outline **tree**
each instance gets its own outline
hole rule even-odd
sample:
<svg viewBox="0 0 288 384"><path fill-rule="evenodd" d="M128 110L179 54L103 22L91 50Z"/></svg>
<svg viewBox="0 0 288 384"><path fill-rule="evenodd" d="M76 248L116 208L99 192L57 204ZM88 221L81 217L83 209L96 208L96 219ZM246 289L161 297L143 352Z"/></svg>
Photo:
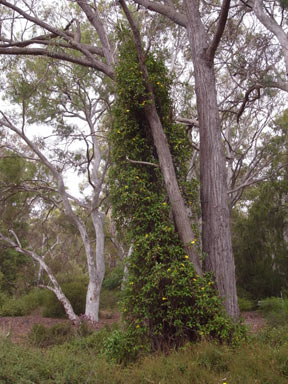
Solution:
<svg viewBox="0 0 288 384"><path fill-rule="evenodd" d="M35 173L35 168L25 160L8 151L1 150L0 159L0 183L1 199L0 203L1 209L1 220L0 225L1 231L8 230L13 222L15 230L22 235L27 231L27 223L32 206L32 202L35 196L28 193L19 196L16 191L16 186L20 184L22 178L32 178ZM15 286L18 275L24 270L28 259L1 243L0 254L0 287L1 291L5 291L11 294L17 287Z"/></svg>
<svg viewBox="0 0 288 384"><path fill-rule="evenodd" d="M177 11L173 3L165 5L144 0L135 0L135 2L149 9L160 13L180 25L186 28L191 51L194 70L200 137L200 180L202 215L202 244L205 255L204 266L205 270L211 271L215 274L217 285L220 295L224 297L226 310L232 317L237 318L239 313L237 300L234 259L233 259L230 229L230 219L227 192L227 184L224 152L221 137L220 118L217 104L216 83L213 62L224 31L230 6L230 0L223 1L217 20L216 27L211 37L201 17L199 3L193 0L184 0L184 13Z"/></svg>
<svg viewBox="0 0 288 384"><path fill-rule="evenodd" d="M11 97L17 102L22 104L22 118L23 124L20 130L8 115L2 112L1 126L9 132L16 134L26 146L30 152L29 158L34 161L40 161L51 177L52 185L43 187L44 191L48 189L53 193L53 205L63 210L73 223L81 236L86 255L89 278L86 301L85 315L92 321L98 321L100 291L105 272L104 253L104 212L101 205L105 195L104 180L108 165L105 147L97 136L97 121L106 109L107 105L97 93L92 96L87 93L88 87L86 81L70 67L70 71L59 73L58 77L49 77L52 73L49 63L45 68L47 79L44 89L39 81L39 77L35 80L32 74L39 76L42 70L43 62L26 62L26 78L14 72L10 84ZM55 157L50 159L43 150L44 140L31 139L26 132L26 117L29 122L55 123L54 135L59 136L60 140L66 144L67 148L76 140L82 139L86 144L86 157L72 151L63 152L60 148L55 147L55 140L52 145ZM86 173L91 192L91 198L78 199L67 192L64 182L64 173L67 168L75 166L80 171ZM76 130L64 121L69 117L76 118L86 122L87 127ZM15 152L19 152L18 148L12 146L9 139L4 145L9 145ZM85 223L85 214L91 219L92 232L89 221ZM44 101L46 109L41 108ZM34 109L38 103L40 109ZM97 242L93 250L93 241ZM19 248L23 251L23 247L18 244ZM39 258L34 257L39 263ZM74 79L79 75L77 81Z"/></svg>
<svg viewBox="0 0 288 384"><path fill-rule="evenodd" d="M171 5L165 6L157 3L155 7L180 25L187 28L192 53L195 74L199 124L200 124L200 155L201 195L203 223L202 236L203 250L206 255L204 263L206 270L214 271L220 295L225 296L225 304L227 312L233 317L238 317L238 310L235 283L234 263L232 254L226 181L225 158L221 138L220 123L216 95L215 76L213 66L213 62L217 48L221 40L226 22L230 4L229 0L223 2L215 31L210 44L208 44L209 35L200 16L198 4L186 1L184 15L177 12ZM5 10L12 10L36 26L35 36L18 41L14 39L13 31L4 38L0 53L14 55L44 55L76 63L96 69L104 73L110 78L114 78L113 66L115 61L113 53L113 45L109 39L109 25L104 26L99 14L96 4L90 5L85 1L77 1L78 5L97 34L97 38L102 47L94 46L91 40L87 43L81 39L83 35L81 26L85 23L75 8L68 12L77 16L71 22L61 28L54 27L55 23L45 22L26 4L22 9L6 1L0 1ZM178 192L179 188L175 174L171 157L161 125L153 104L153 96L152 103L145 106L152 129L155 147L157 148L160 164L180 238L196 269L201 273L200 264L189 244L194 241L194 235L191 229L183 198ZM39 27L46 31L45 35L36 32ZM38 44L37 48L30 48L34 43ZM177 203L174 197L175 190L177 194ZM9 23L7 19L2 30L5 31L5 24ZM53 49L44 49L53 45ZM7 31L12 29L9 24ZM77 56L72 53L78 51ZM52 19L51 13L48 18Z"/></svg>

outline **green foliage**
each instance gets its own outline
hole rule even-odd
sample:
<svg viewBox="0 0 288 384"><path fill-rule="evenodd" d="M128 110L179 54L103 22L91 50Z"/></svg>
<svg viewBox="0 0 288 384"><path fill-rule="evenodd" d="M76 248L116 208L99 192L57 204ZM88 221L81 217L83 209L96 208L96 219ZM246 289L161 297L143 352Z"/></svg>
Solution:
<svg viewBox="0 0 288 384"><path fill-rule="evenodd" d="M105 310L114 312L118 311L118 303L120 295L120 290L118 289L111 291L113 290L108 290L105 288L104 287L101 291L100 300L100 311Z"/></svg>
<svg viewBox="0 0 288 384"><path fill-rule="evenodd" d="M254 309L255 307L255 303L251 300L247 298L238 297L238 302L239 308L241 312L250 311Z"/></svg>
<svg viewBox="0 0 288 384"><path fill-rule="evenodd" d="M283 9L287 9L288 7L288 0L280 0L280 4Z"/></svg>
<svg viewBox="0 0 288 384"><path fill-rule="evenodd" d="M47 297L47 294L44 290L35 289L25 295L23 295L18 298L12 297L6 297L6 299L4 295L4 299L1 306L1 298L0 301L0 316L23 316L28 315L32 312L39 307L43 305Z"/></svg>
<svg viewBox="0 0 288 384"><path fill-rule="evenodd" d="M64 293L70 302L73 308L75 313L78 315L85 313L86 293L87 288L87 284L82 280L78 281L61 283L61 287ZM47 317L60 318L65 318L66 314L62 305L57 298L54 293L48 292L47 298L44 304L43 316Z"/></svg>
<svg viewBox="0 0 288 384"><path fill-rule="evenodd" d="M36 167L28 161L5 150L3 156L0 160L0 186L6 188L2 188L2 196L0 204L1 216L0 228L3 233L13 228L19 237L27 231L27 219L30 211L29 202L34 193L24 192L20 192L16 189L21 185L21 181L25 178L30 179L36 175ZM8 248L4 243L0 243L0 289L8 293L12 293L14 286L15 288L17 278L23 271L24 267L27 263L28 257L24 256L13 250Z"/></svg>
<svg viewBox="0 0 288 384"><path fill-rule="evenodd" d="M49 328L45 327L42 325L34 324L28 336L31 345L36 346L42 348L47 347L53 345L62 344L73 336L74 336L74 332L71 324L63 324L59 323Z"/></svg>
<svg viewBox="0 0 288 384"><path fill-rule="evenodd" d="M158 159L151 135L151 131L146 116L145 105L151 102L145 88L133 43L128 39L121 49L120 64L116 69L117 99L114 108L114 124L110 135L111 157L114 164L110 172L110 196L113 206L113 215L119 227L126 232L128 241L133 242L133 252L129 260L129 278L123 300L123 314L130 331L136 332L135 342L139 339L147 341L153 349L165 349L181 345L188 340L196 340L205 336L214 337L219 340L232 342L241 339L241 328L237 328L224 314L220 300L216 293L211 276L198 277L186 254L180 241L172 219L162 176L159 167L128 162L126 158L158 164ZM191 154L187 134L184 128L172 122L172 105L169 95L170 80L163 62L149 53L146 58L146 64L155 95L157 110L167 137L177 173L178 181L187 204L191 208L193 215L197 217L197 181L187 183L188 161ZM197 240L190 245L198 249Z"/></svg>
<svg viewBox="0 0 288 384"><path fill-rule="evenodd" d="M103 281L102 288L110 290L114 290L115 289L120 288L122 282L123 276L123 267L124 266L120 265L112 269L109 274L105 275L105 277Z"/></svg>
<svg viewBox="0 0 288 384"><path fill-rule="evenodd" d="M272 297L261 300L258 303L259 308L264 315L267 321L270 326L277 326L286 324L288 319L288 298L283 298Z"/></svg>
<svg viewBox="0 0 288 384"><path fill-rule="evenodd" d="M234 211L232 219L233 231L233 249L235 258L237 281L238 287L247 292L253 299L257 301L266 297L280 295L280 291L288 286L287 254L287 245L283 237L284 229L286 224L287 208L283 201L287 192L287 183L285 180L268 182L262 185L257 189L254 201L250 207L247 215L240 212Z"/></svg>
<svg viewBox="0 0 288 384"><path fill-rule="evenodd" d="M63 344L50 347L44 352L35 347L31 348L14 345L6 340L0 340L0 382L7 384L26 384L31 383L52 384L85 384L89 383L106 384L142 384L153 383L174 384L189 384L193 383L202 384L218 383L253 384L258 383L265 384L287 384L287 359L288 353L287 344L281 344L273 345L263 339L255 337L253 340L238 347L231 347L204 342L192 345L188 343L178 351L172 351L169 355L160 353L147 355L135 364L125 367L103 358L99 352L99 345L103 346L102 338L108 331L104 330L83 339L75 338ZM287 330L283 329L281 336L285 337Z"/></svg>
<svg viewBox="0 0 288 384"><path fill-rule="evenodd" d="M288 330L287 321L286 324L282 325L272 326L273 327L269 326L266 327L257 334L258 335L253 338L255 338L259 341L265 345L268 345L272 347L277 347L284 345L288 346Z"/></svg>
<svg viewBox="0 0 288 384"><path fill-rule="evenodd" d="M7 295L8 294L6 294L2 292L0 292L0 310L2 307L9 299Z"/></svg>
<svg viewBox="0 0 288 384"><path fill-rule="evenodd" d="M103 354L107 360L120 364L126 365L136 360L139 352L148 347L143 345L136 332L130 329L124 330L116 330L104 339Z"/></svg>

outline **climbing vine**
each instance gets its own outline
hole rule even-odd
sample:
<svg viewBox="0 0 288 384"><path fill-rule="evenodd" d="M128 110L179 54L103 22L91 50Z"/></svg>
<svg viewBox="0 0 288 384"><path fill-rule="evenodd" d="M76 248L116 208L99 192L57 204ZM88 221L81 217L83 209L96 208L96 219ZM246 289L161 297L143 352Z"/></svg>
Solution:
<svg viewBox="0 0 288 384"><path fill-rule="evenodd" d="M195 340L205 335L215 337L220 340L232 340L235 328L232 322L224 316L221 302L216 293L212 278L208 275L201 277L197 275L183 248L174 225L161 173L158 164L158 160L149 125L146 120L144 107L149 101L149 96L146 91L133 42L129 39L121 47L119 65L116 71L117 97L113 112L114 121L110 139L112 161L114 165L110 172L110 193L113 209L113 215L119 227L124 230L128 241L133 244L133 252L129 260L129 276L123 299L123 314L130 331L148 341L153 349L163 349L183 344L186 340ZM196 215L198 185L196 181L186 182L187 166L190 154L189 141L185 129L172 121L172 105L169 95L171 81L162 60L149 53L146 60L146 64L155 96L158 113L167 137L177 173L178 181L187 204ZM192 245L198 248L197 239Z"/></svg>

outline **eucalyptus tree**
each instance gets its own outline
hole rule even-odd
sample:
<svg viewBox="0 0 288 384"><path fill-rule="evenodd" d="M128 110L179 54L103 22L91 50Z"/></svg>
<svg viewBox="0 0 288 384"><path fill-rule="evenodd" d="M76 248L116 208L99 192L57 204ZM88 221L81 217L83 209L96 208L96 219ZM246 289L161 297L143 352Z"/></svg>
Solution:
<svg viewBox="0 0 288 384"><path fill-rule="evenodd" d="M9 73L7 85L7 93L11 101L23 107L19 115L20 120L16 120L17 112L13 116L1 111L2 117L0 121L1 127L11 134L2 142L3 146L7 146L16 153L21 153L21 149L13 144L13 135L19 137L29 152L29 159L41 163L49 174L51 181L51 185L45 187L54 194L50 198L53 204L51 209L55 208L60 209L69 217L81 237L86 256L89 279L87 291L85 314L91 321L98 321L100 291L105 272L104 251L104 224L105 210L103 206L106 196L104 180L108 166L108 154L105 142L105 132L100 130L100 120L103 114L109 106L109 101L101 90L97 77L90 74L88 70L80 67L76 69L67 65L60 68L55 68L52 62L31 59L21 64L21 70L15 69ZM78 198L69 193L65 185L65 172L72 170L86 175L86 186L89 190L86 196ZM42 130L48 134L40 137L31 136L36 123L42 125ZM31 254L48 273L43 261ZM17 249L22 249L16 233ZM83 142L86 147L79 148L79 141ZM50 277L55 292L55 285ZM40 188L36 183L35 189Z"/></svg>
<svg viewBox="0 0 288 384"><path fill-rule="evenodd" d="M160 13L187 30L194 69L200 136L200 162L203 250L205 255L204 269L214 272L219 292L225 299L226 310L233 317L237 317L238 313L234 265L231 242L225 161L225 156L221 139L220 120L217 101L214 65L216 52L223 36L230 6L230 0L224 0L221 6L186 0L177 10L173 2L163 3L140 0L137 3ZM15 4L2 0L2 23L0 53L7 55L32 55L45 56L91 68L104 74L113 81L117 46L113 33L116 19L122 20L122 16L116 12L114 17L110 17L109 12L115 5L102 3L89 3L85 0L72 2L72 7L66 7L66 3L55 4L55 10L50 7L42 8L40 2L36 4L24 2ZM153 89L150 102L145 107L146 118L150 123L162 173L169 198L178 234L198 273L202 273L201 262L190 245L196 239L191 226L183 197L180 192L174 169L173 161L153 100ZM145 55L138 50L144 80L149 90L149 83L145 77ZM17 27L17 18L24 20L20 36ZM134 41L139 48L139 42L134 29ZM65 20L59 16L64 8L66 15ZM125 3L121 2L124 9Z"/></svg>
<svg viewBox="0 0 288 384"><path fill-rule="evenodd" d="M14 39L13 34L10 40L5 37L0 53L15 55L23 54L30 55L44 55L76 63L96 69L113 79L114 75L114 70L113 66L115 61L113 53L112 45L109 40L109 28L105 30L103 22L100 18L96 5L92 6L85 1L79 1L77 3L90 24L97 34L95 41L99 40L101 46L100 48L93 46L93 40L88 44L81 37L83 34L80 27L81 19L77 21L73 17L73 27L76 26L72 32L69 29L72 23L69 23L61 29L53 27L45 21L36 16L36 11L28 8L24 10L14 5L4 1L0 3L23 17L28 21L49 33L44 36L40 35L34 37L20 42L20 46ZM186 210L184 201L179 189L168 144L159 121L154 105L147 114L150 123L154 124L155 118L158 120L158 141L153 142L157 149L161 167L174 215L178 232L183 244L194 263L196 270L201 274L201 269L199 260L190 244L194 241L194 237ZM54 50L34 48L29 47L34 44L46 46L49 39L49 45L55 45L56 50L61 49L66 49L68 53L64 52L60 54ZM74 55L75 50L81 53L81 55ZM11 24L7 27L11 32ZM154 117L150 114L154 111ZM5 27L3 31L5 35Z"/></svg>

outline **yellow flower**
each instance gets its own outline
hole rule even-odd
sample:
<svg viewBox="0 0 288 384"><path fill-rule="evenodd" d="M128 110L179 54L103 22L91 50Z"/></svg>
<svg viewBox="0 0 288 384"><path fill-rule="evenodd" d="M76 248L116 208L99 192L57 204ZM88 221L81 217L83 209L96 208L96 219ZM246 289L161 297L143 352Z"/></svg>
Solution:
<svg viewBox="0 0 288 384"><path fill-rule="evenodd" d="M145 234L145 238L148 238L149 235L147 234Z"/></svg>
<svg viewBox="0 0 288 384"><path fill-rule="evenodd" d="M155 83L159 85L160 83L160 81L158 81Z"/></svg>
<svg viewBox="0 0 288 384"><path fill-rule="evenodd" d="M123 311L126 312L127 310L125 307Z"/></svg>
<svg viewBox="0 0 288 384"><path fill-rule="evenodd" d="M162 297L163 302L164 301L168 299L166 297Z"/></svg>
<svg viewBox="0 0 288 384"><path fill-rule="evenodd" d="M195 278L193 278L193 281L197 281L197 279Z"/></svg>
<svg viewBox="0 0 288 384"><path fill-rule="evenodd" d="M182 262L181 265L182 266L184 267L184 264Z"/></svg>
<svg viewBox="0 0 288 384"><path fill-rule="evenodd" d="M189 243L193 244L192 245L196 243L196 239L195 239Z"/></svg>
<svg viewBox="0 0 288 384"><path fill-rule="evenodd" d="M184 259L189 259L189 256L187 255L183 256L186 258Z"/></svg>
<svg viewBox="0 0 288 384"><path fill-rule="evenodd" d="M138 324L137 323L136 328L140 328L140 325Z"/></svg>
<svg viewBox="0 0 288 384"><path fill-rule="evenodd" d="M164 201L162 205L165 206L168 204L165 202Z"/></svg>
<svg viewBox="0 0 288 384"><path fill-rule="evenodd" d="M202 287L201 290L204 290L205 288L206 287Z"/></svg>
<svg viewBox="0 0 288 384"><path fill-rule="evenodd" d="M128 108L126 111L127 113L131 111L129 110Z"/></svg>
<svg viewBox="0 0 288 384"><path fill-rule="evenodd" d="M166 270L169 272L172 270L169 268Z"/></svg>
<svg viewBox="0 0 288 384"><path fill-rule="evenodd" d="M122 132L119 130L116 132L119 134Z"/></svg>
<svg viewBox="0 0 288 384"><path fill-rule="evenodd" d="M130 282L130 285L134 285L134 282Z"/></svg>

